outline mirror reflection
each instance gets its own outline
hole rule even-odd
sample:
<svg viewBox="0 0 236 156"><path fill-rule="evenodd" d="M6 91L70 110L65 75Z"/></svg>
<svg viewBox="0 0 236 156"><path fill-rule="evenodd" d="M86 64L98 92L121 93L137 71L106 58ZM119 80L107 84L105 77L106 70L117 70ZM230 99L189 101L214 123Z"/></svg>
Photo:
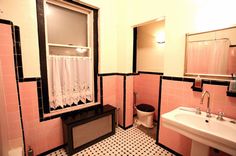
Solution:
<svg viewBox="0 0 236 156"><path fill-rule="evenodd" d="M228 28L200 33L190 34L186 34L186 58L185 75L199 75L220 76L224 76L229 77L231 74L236 73L236 27L232 27Z"/></svg>

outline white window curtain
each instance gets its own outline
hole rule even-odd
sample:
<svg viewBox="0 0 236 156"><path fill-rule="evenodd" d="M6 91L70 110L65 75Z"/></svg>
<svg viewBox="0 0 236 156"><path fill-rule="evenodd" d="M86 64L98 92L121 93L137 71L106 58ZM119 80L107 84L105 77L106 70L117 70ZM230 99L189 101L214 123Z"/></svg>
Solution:
<svg viewBox="0 0 236 156"><path fill-rule="evenodd" d="M66 106L77 105L81 100L81 102L86 103L86 99L90 101L92 101L92 90L91 77L92 79L91 70L91 59L87 58L76 57L70 56L57 56L52 55L48 56L48 76L49 96L49 100L50 106L52 109L61 108L68 107Z"/></svg>
<svg viewBox="0 0 236 156"><path fill-rule="evenodd" d="M202 41L198 41L188 42L187 51L187 73L211 74L217 74L224 75L227 73L228 63L229 44L230 44L229 40L223 39L222 40Z"/></svg>

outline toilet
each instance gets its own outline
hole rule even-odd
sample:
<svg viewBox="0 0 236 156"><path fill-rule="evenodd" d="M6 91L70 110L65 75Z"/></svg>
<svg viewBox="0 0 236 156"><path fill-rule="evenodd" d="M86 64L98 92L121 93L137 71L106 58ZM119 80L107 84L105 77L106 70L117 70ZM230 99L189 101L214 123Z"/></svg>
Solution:
<svg viewBox="0 0 236 156"><path fill-rule="evenodd" d="M148 128L153 128L153 120L155 108L152 106L148 104L140 104L136 106L137 114L137 118L138 118L136 122L138 125L142 125Z"/></svg>

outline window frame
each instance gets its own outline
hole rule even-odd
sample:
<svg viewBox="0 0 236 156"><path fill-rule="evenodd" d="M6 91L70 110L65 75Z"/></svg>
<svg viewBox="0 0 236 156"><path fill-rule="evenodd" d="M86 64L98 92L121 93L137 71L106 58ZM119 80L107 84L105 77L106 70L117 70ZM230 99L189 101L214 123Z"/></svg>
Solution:
<svg viewBox="0 0 236 156"><path fill-rule="evenodd" d="M38 95L39 101L39 109L40 117L45 116L47 116L54 113L50 111L49 100L48 84L47 63L47 58L49 51L49 46L47 40L47 31L46 22L45 7L47 2L51 3L57 3L62 5L69 6L72 8L79 8L85 10L89 10L91 15L92 12L92 18L93 22L89 21L88 25L93 24L92 32L88 33L88 36L87 41L91 40L89 36L93 35L93 41L91 41L91 43L88 42L87 46L91 45L90 54L90 55L93 60L93 70L92 68L93 74L93 103L90 105L86 103L88 107L99 104L98 99L97 86L98 64L98 9L81 3L68 0L61 1L55 0L36 0L37 15L38 31L38 39L40 55L40 60L41 84L41 91ZM75 106L73 106L73 111L85 108L88 108L85 106L81 107ZM64 111L60 111L62 112L61 114L59 110L56 114L58 115L63 114ZM92 57L91 55L91 51L93 51ZM75 107L78 107L78 109L75 109ZM89 31L88 28L87 31Z"/></svg>

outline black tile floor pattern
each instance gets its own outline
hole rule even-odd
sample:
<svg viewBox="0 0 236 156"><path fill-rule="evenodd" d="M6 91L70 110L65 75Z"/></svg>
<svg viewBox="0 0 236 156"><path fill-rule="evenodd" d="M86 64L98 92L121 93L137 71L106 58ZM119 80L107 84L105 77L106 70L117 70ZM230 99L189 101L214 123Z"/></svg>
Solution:
<svg viewBox="0 0 236 156"><path fill-rule="evenodd" d="M157 145L156 144L154 139L150 137L140 130L135 126L133 126L133 127L126 130L124 130L120 128L116 128L116 134L91 146L73 155L74 156L173 156L175 155ZM64 149L60 149L60 150L54 152L46 156L67 156L67 155Z"/></svg>

